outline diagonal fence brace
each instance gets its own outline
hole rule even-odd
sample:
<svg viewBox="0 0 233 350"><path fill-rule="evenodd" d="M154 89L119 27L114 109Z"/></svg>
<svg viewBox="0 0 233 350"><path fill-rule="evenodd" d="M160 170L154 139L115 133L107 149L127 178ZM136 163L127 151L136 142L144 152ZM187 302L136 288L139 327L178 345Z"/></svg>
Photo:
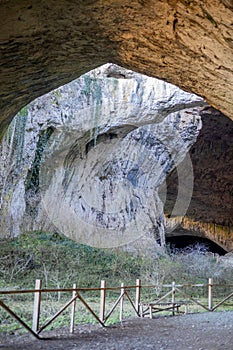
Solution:
<svg viewBox="0 0 233 350"><path fill-rule="evenodd" d="M4 302L0 300L0 306L3 308L14 318L25 328L35 337L38 339L41 339L39 335L30 328L25 322L10 309Z"/></svg>

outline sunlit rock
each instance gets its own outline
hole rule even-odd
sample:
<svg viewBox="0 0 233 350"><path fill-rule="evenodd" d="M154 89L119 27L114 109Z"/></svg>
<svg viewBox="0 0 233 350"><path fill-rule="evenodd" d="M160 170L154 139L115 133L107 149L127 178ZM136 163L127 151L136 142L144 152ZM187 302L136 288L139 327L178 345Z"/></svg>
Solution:
<svg viewBox="0 0 233 350"><path fill-rule="evenodd" d="M134 73L113 65L105 65L62 87L37 99L21 111L8 130L2 144L2 161L3 166L1 174L2 202L1 230L2 236L15 236L26 230L58 230L77 241L95 246L110 247L128 244L146 237L159 246L165 246L165 224L162 199L166 198L166 190L158 194L158 187L163 183L167 176L185 157L201 129L200 106L207 104L199 97L185 92L174 86L159 80ZM188 156L185 161L185 172L180 171L180 182L186 182L186 199L178 200L174 209L177 216L186 213L191 197L193 184L192 166Z"/></svg>

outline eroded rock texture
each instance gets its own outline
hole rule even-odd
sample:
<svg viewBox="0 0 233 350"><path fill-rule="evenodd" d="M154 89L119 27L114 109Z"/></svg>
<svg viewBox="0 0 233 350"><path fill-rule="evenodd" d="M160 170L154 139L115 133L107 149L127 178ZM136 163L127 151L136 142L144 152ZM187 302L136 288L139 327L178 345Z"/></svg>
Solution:
<svg viewBox="0 0 233 350"><path fill-rule="evenodd" d="M0 47L2 52L0 63L0 82L1 104L0 109L1 131L20 109L35 98L67 82L96 67L111 61L138 72L161 78L202 96L212 105L232 118L233 90L233 5L232 0L211 0L199 1L177 0L104 0L88 1L48 0L44 1L30 0L2 0L0 5L1 15Z"/></svg>
<svg viewBox="0 0 233 350"><path fill-rule="evenodd" d="M185 92L174 86L159 80L140 75L110 64L87 74L75 81L39 98L21 111L8 130L2 143L1 172L1 235L6 236L14 236L25 230L50 229L58 229L77 241L97 246L111 247L129 243L146 237L160 246L164 246L165 236L165 224L162 201L158 194L158 188L173 169L179 165L194 142L201 128L200 107L206 104L200 97ZM179 208L186 211L192 195L187 191L185 200ZM187 172L190 163L186 161L186 172L183 178L188 179L192 189L192 173Z"/></svg>
<svg viewBox="0 0 233 350"><path fill-rule="evenodd" d="M225 116L212 108L208 107L201 112L203 126L195 143L190 150L190 155L193 166L194 174L194 188L191 202L189 208L185 217L181 219L177 218L169 221L181 222L177 229L167 234L174 235L178 235L187 234L205 237L217 243L228 251L233 250L233 179L232 175L233 163L233 147L232 143L233 131L233 123ZM175 171L167 178L168 193L165 211L169 216L176 197L178 184L177 175Z"/></svg>

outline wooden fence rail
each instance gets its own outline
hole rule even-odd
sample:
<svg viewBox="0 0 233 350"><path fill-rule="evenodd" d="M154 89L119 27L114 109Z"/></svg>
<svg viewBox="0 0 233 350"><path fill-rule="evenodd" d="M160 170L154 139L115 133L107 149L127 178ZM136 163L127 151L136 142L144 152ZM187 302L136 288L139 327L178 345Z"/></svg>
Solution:
<svg viewBox="0 0 233 350"><path fill-rule="evenodd" d="M34 302L32 322L32 328L26 323L2 300L0 300L0 306L37 339L42 339L39 335L46 328L69 307L71 307L70 333L74 333L76 305L78 299L88 311L98 322L103 327L119 305L119 320L123 321L123 314L124 302L126 299L137 317L145 317L148 315L152 318L154 312L171 311L173 315L178 312L180 307L189 303L198 305L207 311L214 311L224 303L233 297L232 291L214 306L213 301L214 288L219 287L227 288L228 290L233 289L233 285L227 285L213 284L211 277L206 284L176 284L176 283L161 285L142 285L140 279L137 279L135 285L126 286L122 283L120 287L106 287L106 281L101 281L100 288L78 288L75 283L72 288L42 289L42 280L36 280L35 289L31 290L0 290L0 297L6 295L12 295L34 293ZM43 298L43 293L48 293L65 292L72 292L71 299L45 323L40 326L41 303ZM80 293L88 291L98 291L100 294L100 310L98 315ZM183 289L188 287L201 287L207 289L207 306L184 291ZM169 288L169 291L159 298L151 300L146 300L147 298L142 294L142 290L156 290L157 287ZM106 314L106 306L107 292L111 291L120 292L118 296L110 310ZM134 289L135 297L135 301L132 300L132 296L128 293ZM178 296L182 296L182 301Z"/></svg>

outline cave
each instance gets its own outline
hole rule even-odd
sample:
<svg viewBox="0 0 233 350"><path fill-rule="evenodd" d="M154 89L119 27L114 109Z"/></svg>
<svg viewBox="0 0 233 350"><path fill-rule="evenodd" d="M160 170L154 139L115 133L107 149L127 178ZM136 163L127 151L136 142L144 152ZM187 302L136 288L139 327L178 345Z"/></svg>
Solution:
<svg viewBox="0 0 233 350"><path fill-rule="evenodd" d="M7 131L2 141L0 160L2 167L0 171L2 211L0 222L1 237L14 237L25 231L43 230L56 231L62 227L62 232L75 240L90 244L91 231L96 233L91 245L105 247L128 244L147 234L160 246L164 245L166 233L165 225L173 221L173 210L178 202L179 209L174 220L178 218L184 205L184 211L180 226L219 243L227 252L232 250L232 220L231 216L233 187L231 174L232 162L232 142L233 123L224 115L208 105L201 97L191 94L163 81L134 72L113 64L106 64L55 90L35 100L20 111ZM163 210L156 191L164 180L167 185ZM59 202L64 194L69 206L63 207ZM193 182L187 183L187 168L191 171ZM185 171L182 175L178 169L181 163ZM186 192L179 195L179 188Z"/></svg>
<svg viewBox="0 0 233 350"><path fill-rule="evenodd" d="M214 242L210 240L207 238L197 236L190 234L191 235L174 236L176 235L172 236L166 238L166 243L171 251L172 251L176 250L176 252L183 251L187 248L191 246L195 248L196 245L200 246L200 251L207 252L215 253L219 255L224 255L228 252L227 251Z"/></svg>
<svg viewBox="0 0 233 350"><path fill-rule="evenodd" d="M126 182L131 184L131 193L142 184L144 175L137 166L125 167L129 148L127 142L144 148L143 161L148 159L148 144L158 148L154 136L146 138L136 132L125 141L125 152L119 162L109 163L105 156L129 127L134 127L134 113L130 114L129 123L123 125L120 133L114 125L108 130L102 129L102 140L98 138L99 127L95 121L94 126L85 130L87 117L84 112L80 124L84 131L81 146L78 137L74 137L72 126L62 136L56 128L71 117L65 112L59 120L60 124L52 125L40 115L31 117L33 121L26 130L36 134L34 145L23 134L28 104L51 91L73 81L88 72L110 62L126 69L171 83L188 93L195 94L210 105L212 111L205 113L204 127L197 143L191 150L191 158L196 162L194 190L189 211L181 219L169 212L176 190L173 173L168 180L167 218L193 234L181 237L166 237L167 242L181 249L183 244L207 244L212 253L222 255L233 250L233 224L232 219L233 197L232 160L233 80L233 0L209 0L201 1L179 0L81 0L75 1L55 0L2 0L0 4L1 14L0 57L0 139L4 139L4 133L16 114L21 112L19 127L13 127L11 131L15 134L15 140L21 148L25 148L25 153L14 150L9 158L3 160L10 165L15 161L18 167L16 172L11 166L1 166L9 182L0 179L0 190L4 189L5 203L0 199L0 221L5 228L6 237L19 235L22 231L21 223L26 215L31 218L28 232L37 229L43 224L53 231L57 226L51 226L46 217L61 214L68 218L70 207L59 207L59 200L63 199L56 187L66 190L72 204L76 187L68 188L73 174L72 163L85 163L86 156L102 156L104 167L96 172L97 176L83 181L89 202L94 204L88 206L78 190L75 198L77 207L81 208L79 226L85 244L88 233L81 220L96 217L91 224L95 229L100 227L103 246L107 247L105 240L106 229L113 228L122 215L125 229L125 217L130 223L135 217L136 209L145 209L146 202L151 237L161 241L165 237L163 208L156 192L156 201L145 201L146 196L138 196L122 210L118 210L119 216L110 215L106 218L93 208L106 203L106 195L95 196L91 190L97 177L99 184L111 183L111 176L118 164ZM65 140L66 144L59 140L57 151L51 152L47 164L51 177L44 177L47 207L38 207L41 200L38 190L38 166L42 160L40 149L54 140L57 135ZM228 318L218 324L219 346L227 349L231 347ZM52 163L59 162L59 153L65 154L64 171L58 179L59 183L48 181L57 177ZM192 137L186 140L189 147L196 136L199 126L194 112ZM108 75L109 79L127 80L125 74ZM149 229L146 220L140 216L140 230ZM60 97L59 92L54 97L53 111L57 109ZM142 126L148 123L148 115L144 115L139 122ZM167 156L167 175L174 166ZM177 122L173 119L163 126L168 129ZM196 327L192 320L190 331L185 335L190 335ZM102 152L93 154L103 143L105 147ZM8 131L4 147L10 146L7 142L11 139ZM211 338L214 331L210 330L206 338ZM73 155L81 149L80 158ZM87 83L86 102L90 91ZM194 345L197 338L196 332L192 338ZM163 331L167 347L169 339ZM67 153L65 148L67 144L72 151ZM113 238L108 234L108 240L112 245ZM110 185L108 201L113 191ZM18 189L12 192L11 183ZM128 193L126 189L123 196L127 199ZM139 240L140 248L143 249L143 242ZM215 338L206 341L214 344ZM180 338L172 336L171 342ZM118 235L121 244L123 235ZM209 241L205 239L199 236L210 237ZM52 193L57 193L57 197L51 197ZM186 337L188 346L191 340ZM222 248L212 242L218 242ZM92 136L88 139L89 130ZM120 193L116 187L115 193ZM58 117L55 112L52 116Z"/></svg>
<svg viewBox="0 0 233 350"><path fill-rule="evenodd" d="M0 136L1 138L13 117L21 110L24 114L27 105L36 98L79 77L90 70L110 62L131 70L172 83L188 92L194 93L201 97L213 107L222 112L226 116L216 115L215 127L220 129L220 135L215 132L216 140L212 141L211 119L206 114L206 132L209 136L203 142L207 158L203 161L208 162L207 148L211 154L216 144L223 148L223 154L219 154L221 161L216 161L219 172L217 178L218 186L216 196L211 193L216 174L213 166L210 173L196 171L196 186L188 215L182 223L184 228L198 227L199 231L207 232L216 240L225 241L227 250L231 251L233 246L232 219L232 171L224 167L232 158L231 150L228 146L232 133L232 69L233 65L232 44L233 31L232 22L232 13L233 5L231 0L208 0L204 2L184 1L150 0L146 1L134 0L130 4L123 0L70 2L66 0L49 0L40 2L25 0L18 2L10 0L2 0L1 5L2 20L0 42L2 51L0 81L1 88L0 123ZM211 192L200 190L199 185L202 179L210 187ZM192 148L192 157L195 158L203 145L199 142L200 148ZM136 179L138 175L134 168L127 179ZM92 152L95 139L86 147L86 152ZM125 76L116 72L115 79L125 80ZM15 203L19 193L23 195L22 184L19 192L15 194ZM206 197L211 198L211 203L206 205ZM20 165L21 157L18 153L17 161ZM105 175L100 174L100 179L105 180ZM211 205L211 217L207 212ZM15 212L19 214L19 208L15 207ZM225 155L226 145L229 153ZM34 208L33 202L28 208ZM228 134L224 141L222 136ZM227 128L222 128L223 122ZM146 123L145 118L141 123ZM109 130L110 134L115 130ZM65 113L64 119L68 117ZM200 210L196 211L197 206Z"/></svg>
<svg viewBox="0 0 233 350"><path fill-rule="evenodd" d="M207 104L201 97L188 93L169 83L134 72L113 64L106 64L59 88L35 100L17 114L7 131L0 146L0 160L2 167L0 171L2 203L2 215L0 219L1 236L7 237L18 236L20 232L40 230L53 231L60 230L71 238L80 242L100 247L110 247L127 244L137 240L144 235L150 236L154 243L160 241L159 246L164 244L164 218L162 204L157 194L157 187L183 158L195 141L201 128L200 109Z"/></svg>

